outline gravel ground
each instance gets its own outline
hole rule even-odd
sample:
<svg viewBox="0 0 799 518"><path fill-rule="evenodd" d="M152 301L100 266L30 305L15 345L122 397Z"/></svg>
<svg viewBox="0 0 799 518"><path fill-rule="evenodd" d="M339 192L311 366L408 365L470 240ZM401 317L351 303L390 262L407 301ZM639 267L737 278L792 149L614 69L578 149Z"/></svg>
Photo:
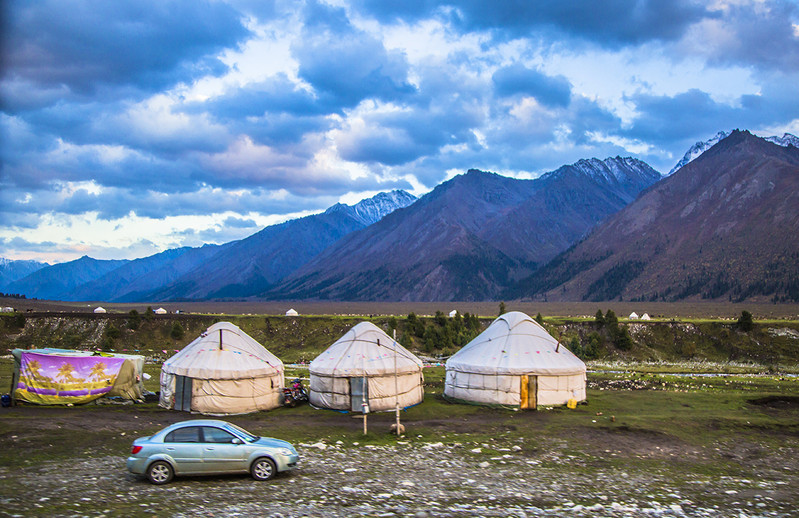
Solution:
<svg viewBox="0 0 799 518"><path fill-rule="evenodd" d="M745 464L752 478L739 478L685 469L683 464L670 469L670 454L665 451L655 451L652 456L621 454L609 449L604 457L569 452L565 442L553 444L547 451L529 451L510 441L480 445L436 442L417 443L409 439L390 446L327 443L297 444L302 466L263 484L244 476L180 478L165 486L155 486L126 473L123 456L80 459L68 465L47 462L27 471L12 472L0 466L0 514L17 517L38 516L264 516L268 517L407 516L413 517L500 516L630 516L710 516L715 517L796 516L799 503L799 475L795 451L784 451L785 463L772 459L730 459L730 463ZM718 453L688 452L698 461Z"/></svg>

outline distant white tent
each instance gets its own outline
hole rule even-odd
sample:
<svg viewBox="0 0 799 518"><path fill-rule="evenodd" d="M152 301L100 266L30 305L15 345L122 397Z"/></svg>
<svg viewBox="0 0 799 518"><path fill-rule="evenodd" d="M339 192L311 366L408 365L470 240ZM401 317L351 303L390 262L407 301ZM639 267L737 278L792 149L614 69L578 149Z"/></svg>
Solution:
<svg viewBox="0 0 799 518"><path fill-rule="evenodd" d="M159 309L154 310L154 313L157 314L167 314L168 312L167 310L162 307L157 308Z"/></svg>
<svg viewBox="0 0 799 518"><path fill-rule="evenodd" d="M630 321L631 320L634 320L639 318L639 316L636 312L632 312L629 316Z"/></svg>
<svg viewBox="0 0 799 518"><path fill-rule="evenodd" d="M2 307L1 309L0 307L0 312L14 312L14 308L12 307Z"/></svg>
<svg viewBox="0 0 799 518"><path fill-rule="evenodd" d="M541 405L558 405L567 403L569 399L586 400L586 365L529 316L520 312L510 312L500 316L484 331L449 359L446 364L445 396L454 400L482 404L491 404L516 407L523 409L534 409Z"/></svg>
<svg viewBox="0 0 799 518"><path fill-rule="evenodd" d="M641 320L645 320L646 321L651 320L651 317L647 314L649 313L644 313L641 318Z"/></svg>
<svg viewBox="0 0 799 518"><path fill-rule="evenodd" d="M380 411L393 410L397 403L403 408L420 403L423 399L423 362L409 351L397 343L373 323L361 322L351 329L310 363L310 403L317 407L359 412L363 410L362 404L365 400L370 411Z"/></svg>
<svg viewBox="0 0 799 518"><path fill-rule="evenodd" d="M449 317L453 318L456 317L457 313L458 313L457 310L453 310L449 313Z"/></svg>
<svg viewBox="0 0 799 518"><path fill-rule="evenodd" d="M284 365L279 359L234 324L227 322L220 322L213 325L178 353L166 360L162 366L160 406L171 409L189 411L215 415L238 414L271 409L280 406L284 376Z"/></svg>
<svg viewBox="0 0 799 518"><path fill-rule="evenodd" d="M287 311L286 310L285 316L297 316L299 315L297 311L292 308Z"/></svg>
<svg viewBox="0 0 799 518"><path fill-rule="evenodd" d="M97 314L103 313L107 313L107 310L102 307L98 307L94 309L94 313L99 313Z"/></svg>

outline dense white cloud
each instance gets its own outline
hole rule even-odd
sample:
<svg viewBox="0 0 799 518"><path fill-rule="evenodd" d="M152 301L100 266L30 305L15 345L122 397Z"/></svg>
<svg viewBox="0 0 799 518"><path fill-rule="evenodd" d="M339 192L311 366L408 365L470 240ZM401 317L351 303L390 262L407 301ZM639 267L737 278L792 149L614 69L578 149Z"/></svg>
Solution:
<svg viewBox="0 0 799 518"><path fill-rule="evenodd" d="M473 167L529 178L582 158L633 155L666 172L692 143L733 127L769 133L797 130L799 117L799 7L790 0L746 0L690 1L626 0L532 3L520 0L492 4L481 0L405 2L375 0L305 1L120 1L75 0L3 4L2 74L0 85L0 256L64 260L87 254L97 257L138 257L169 247L236 240L272 223L393 188L407 188L419 195L456 173Z"/></svg>

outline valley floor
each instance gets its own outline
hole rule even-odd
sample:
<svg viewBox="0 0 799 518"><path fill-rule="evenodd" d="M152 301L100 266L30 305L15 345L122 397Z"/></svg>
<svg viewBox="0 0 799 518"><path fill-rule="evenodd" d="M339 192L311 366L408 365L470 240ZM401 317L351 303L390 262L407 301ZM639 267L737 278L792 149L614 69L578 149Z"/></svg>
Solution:
<svg viewBox="0 0 799 518"><path fill-rule="evenodd" d="M465 302L381 302L359 301L224 301L125 303L89 302L71 302L19 299L0 297L0 305L14 307L18 311L84 313L91 313L99 304L111 313L128 313L132 308L143 314L148 306L154 308L163 307L170 312L235 315L284 315L287 310L293 308L302 316L313 315L385 315L406 316L411 312L421 315L434 315L438 310L448 315L451 310L488 317L498 315L499 301ZM634 312L640 315L647 313L654 318L670 319L709 318L721 318L734 319L740 316L743 310L750 311L757 319L778 319L799 320L799 304L793 303L776 304L764 302L732 303L699 300L692 302L569 302L505 301L507 311L521 311L533 316L539 313L545 316L572 317L584 316L592 319L598 309L604 311L611 309L621 318Z"/></svg>
<svg viewBox="0 0 799 518"><path fill-rule="evenodd" d="M452 404L440 398L443 368L426 369L426 401L401 413L407 432L401 439L387 433L394 414L371 414L368 419L368 435L362 434L362 420L356 416L302 406L228 418L257 433L292 440L301 455L301 467L264 484L243 476L177 479L165 487L153 486L126 473L124 463L133 438L152 433L166 424L198 416L160 409L154 403L131 405L89 405L69 408L26 406L0 409L0 508L10 516L315 516L432 516L794 516L799 504L799 378L794 376L744 375L680 376L666 374L590 372L588 401L573 410L559 408L525 412Z"/></svg>

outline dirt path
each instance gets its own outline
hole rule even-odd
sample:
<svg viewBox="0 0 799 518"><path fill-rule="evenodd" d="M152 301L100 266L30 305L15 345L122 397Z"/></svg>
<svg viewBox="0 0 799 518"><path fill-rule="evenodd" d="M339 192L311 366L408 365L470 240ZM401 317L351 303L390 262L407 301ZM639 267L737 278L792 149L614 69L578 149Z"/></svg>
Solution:
<svg viewBox="0 0 799 518"><path fill-rule="evenodd" d="M180 478L161 488L127 474L123 461L136 430L185 419L185 415L145 407L114 412L76 412L72 409L25 407L4 410L1 419L15 418L23 432L3 434L3 444L35 459L17 468L0 467L0 514L15 516L264 516L281 517L386 516L443 517L478 516L794 516L799 502L799 452L796 447L768 448L756 443L729 443L717 449L696 448L667 435L632 429L577 428L562 436L531 444L524 439L505 436L501 429L474 443L474 430L488 429L488 419L482 423L469 419L470 434L465 434L466 424L426 422L427 428L439 426L442 440L410 436L388 446L331 440L295 442L301 455L301 467L264 484L243 476ZM360 427L360 421L336 414L282 416L293 420L292 426L302 426L305 419L319 427L320 418L338 426ZM98 434L103 445L83 444L66 460L47 460L47 450L55 451L87 434ZM235 421L256 430L265 428L264 419L246 417ZM546 414L521 413L515 425L522 428ZM381 415L373 420L375 426L388 424L391 416Z"/></svg>
<svg viewBox="0 0 799 518"><path fill-rule="evenodd" d="M124 515L197 516L442 516L795 516L796 474L758 472L758 478L715 477L699 473L685 473L681 479L673 479L669 471L649 471L634 467L624 469L596 458L570 455L556 448L530 457L518 444L505 448L494 445L490 454L458 443L407 444L392 446L348 446L320 443L299 445L303 466L268 483L258 483L245 476L182 478L165 487L154 486L125 473L123 456L76 459L68 463L45 463L36 468L12 473L0 467L2 510L12 516L115 516Z"/></svg>

